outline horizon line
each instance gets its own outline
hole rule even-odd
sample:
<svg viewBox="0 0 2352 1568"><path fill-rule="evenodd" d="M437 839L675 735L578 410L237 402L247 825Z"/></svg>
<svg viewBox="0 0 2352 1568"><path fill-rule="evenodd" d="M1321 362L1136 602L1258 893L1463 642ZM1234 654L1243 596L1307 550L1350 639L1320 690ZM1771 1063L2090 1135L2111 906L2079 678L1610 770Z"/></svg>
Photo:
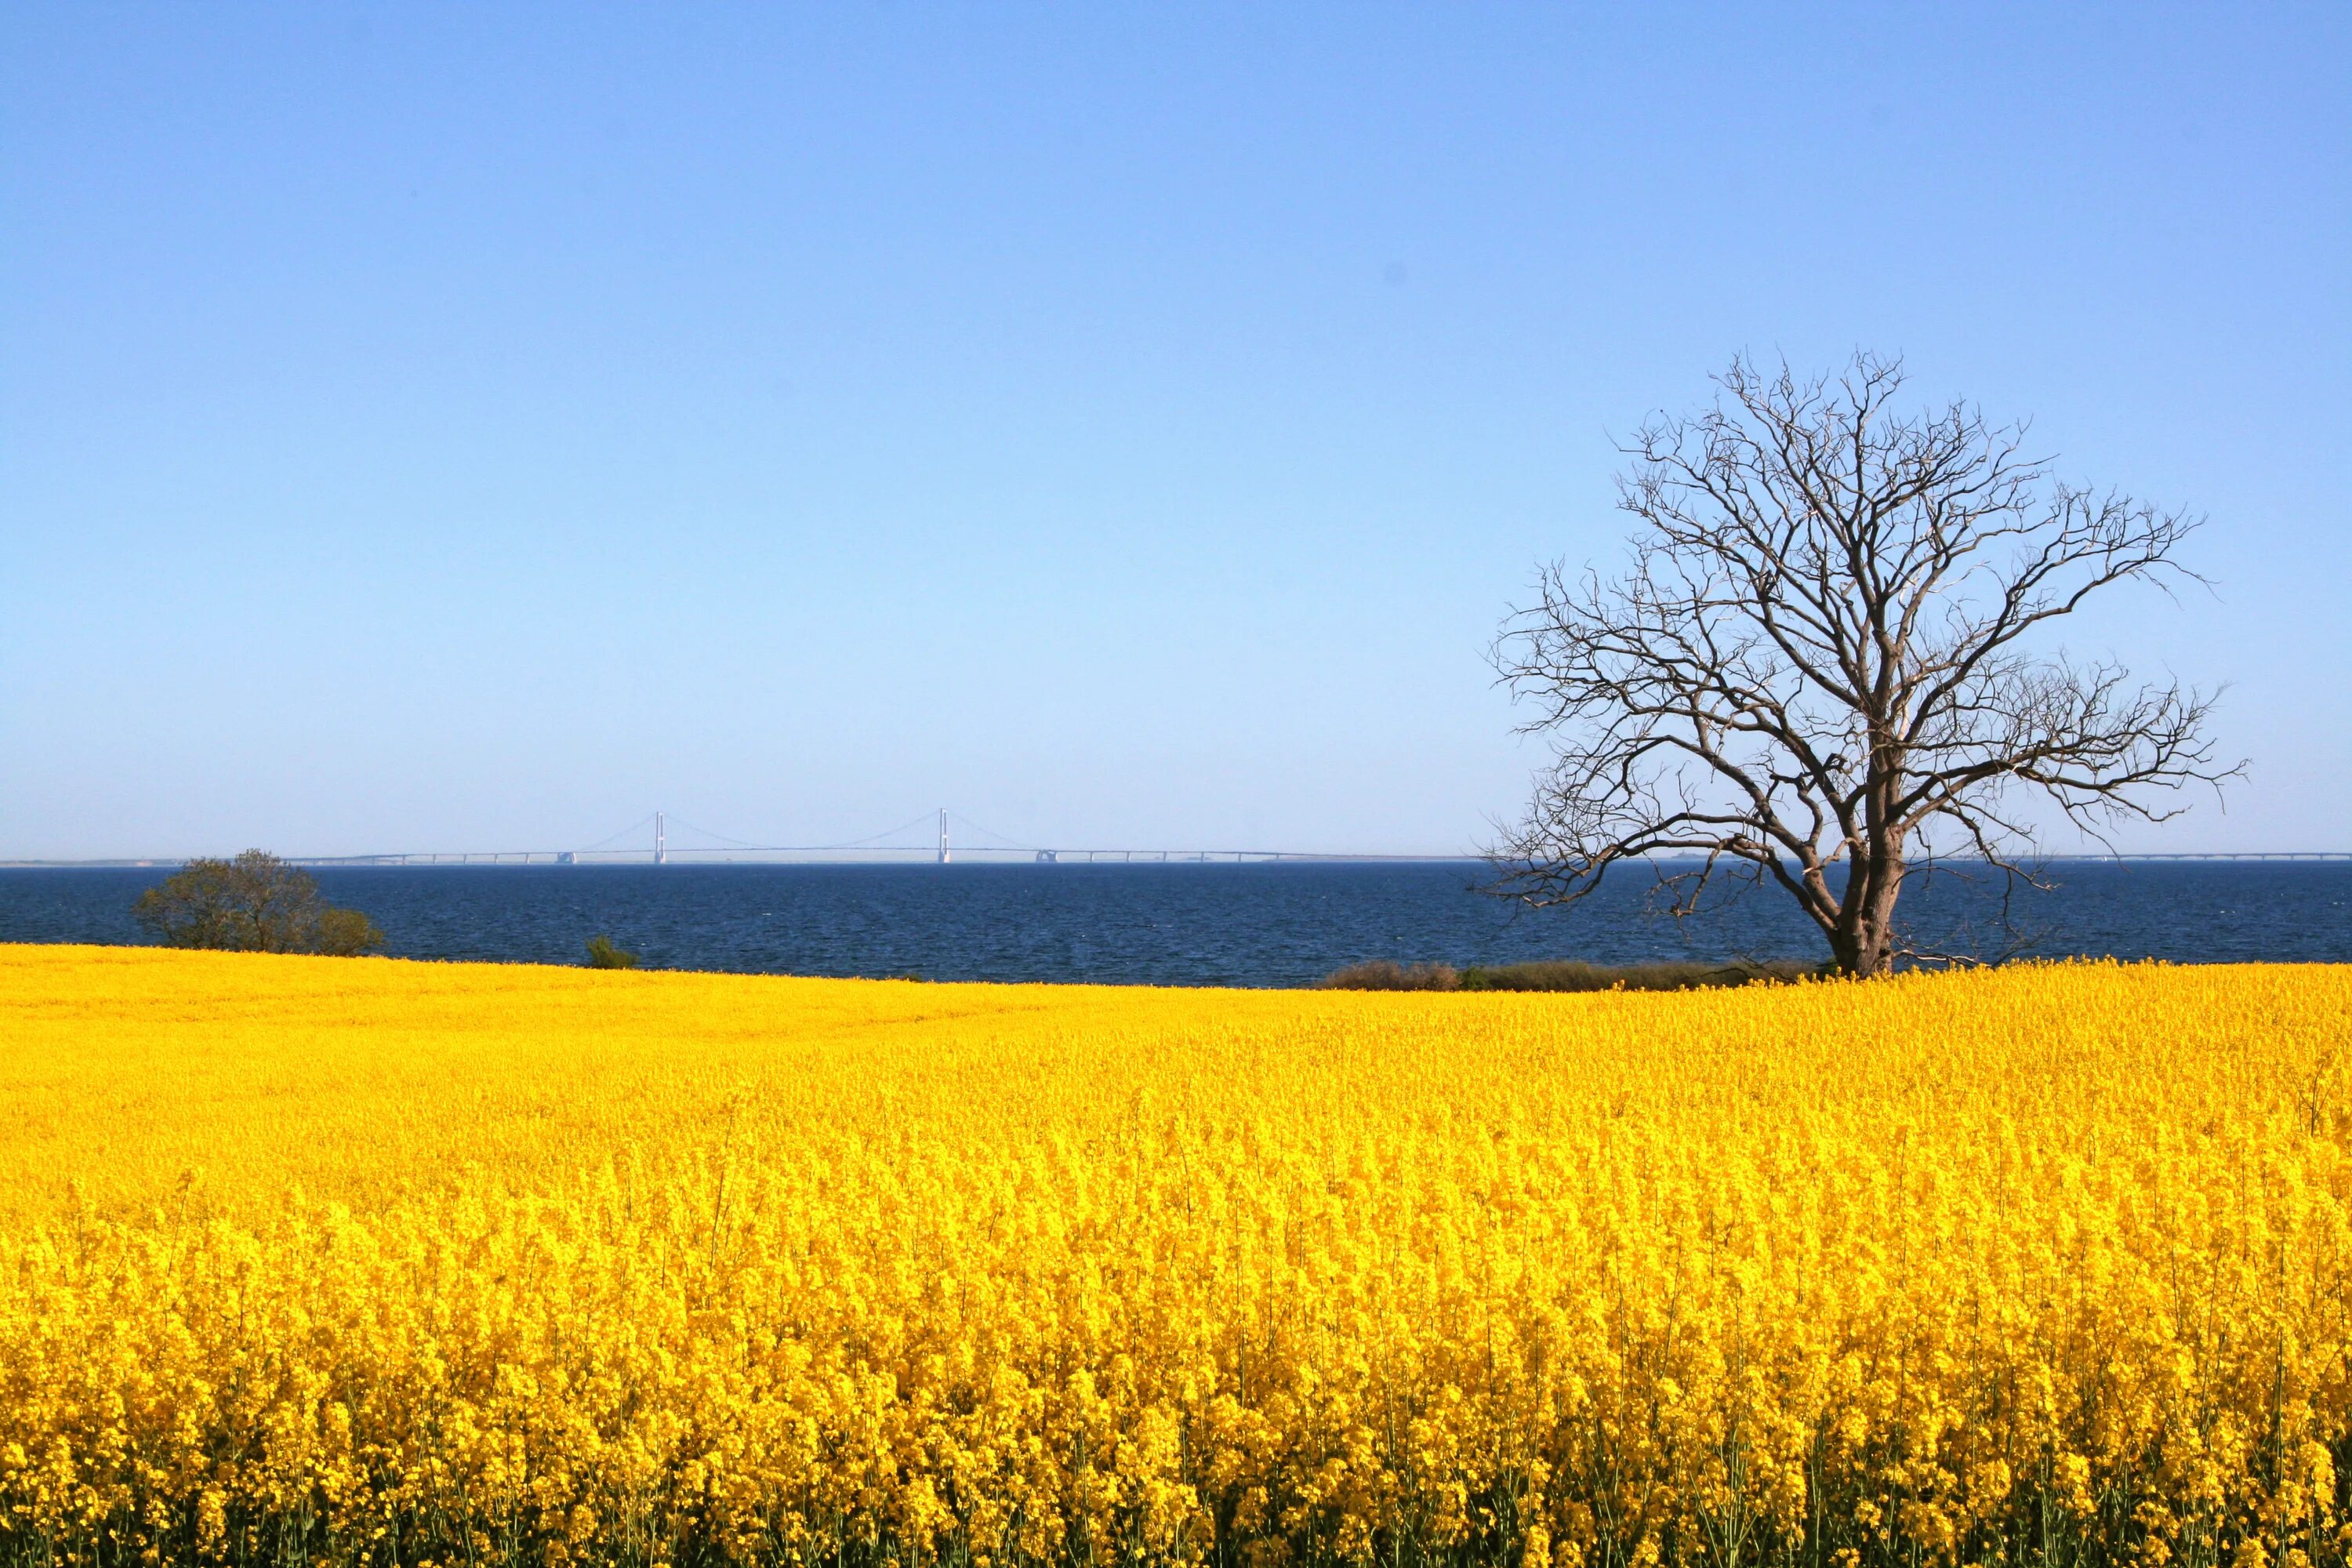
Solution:
<svg viewBox="0 0 2352 1568"><path fill-rule="evenodd" d="M1501 858L1475 851L1416 852L1229 849L956 847L941 860L935 847L781 846L668 848L659 859L652 850L481 851L280 856L286 864L315 868L562 868L570 869L641 866L667 868L687 856L697 865L1014 864L1172 865L1301 863L1494 864ZM2326 862L2352 860L2352 849L2059 852L2019 858L2025 864L2061 862L2205 862L2246 861ZM78 858L0 858L0 870L169 868L223 856L164 855ZM1919 864L1989 862L1980 853L1923 858ZM1702 856L1664 855L1644 858L1663 862L1702 859Z"/></svg>

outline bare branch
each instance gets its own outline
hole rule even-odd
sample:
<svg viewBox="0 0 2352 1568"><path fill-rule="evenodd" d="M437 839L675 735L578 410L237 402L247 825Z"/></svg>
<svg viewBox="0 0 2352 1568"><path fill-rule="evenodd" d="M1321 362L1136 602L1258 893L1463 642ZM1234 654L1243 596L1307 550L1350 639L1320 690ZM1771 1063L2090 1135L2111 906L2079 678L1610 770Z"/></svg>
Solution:
<svg viewBox="0 0 2352 1568"><path fill-rule="evenodd" d="M2055 480L2048 459L2027 455L2025 426L1991 427L1966 404L1911 416L1895 410L1906 378L1899 360L1858 353L1838 376L1806 379L1734 360L1711 406L1684 417L1654 416L1627 442L1618 504L1638 522L1628 569L1612 581L1551 565L1495 644L1494 665L1555 749L1527 816L1495 849L1502 891L1533 904L1574 902L1623 862L1694 858L1659 879L1672 912L1687 913L1724 878L1780 886L1815 921L1843 969L1868 973L1928 954L1904 943L1893 919L1914 860L1933 864L1937 831L2029 887L2035 835L2009 802L2041 799L2094 836L2122 819L2167 820L2190 784L2219 785L2239 770L2218 763L2209 731L2214 695L2174 683L2136 686L2118 666L2028 651L2037 634L2114 584L2194 579L2172 556L2201 520Z"/></svg>

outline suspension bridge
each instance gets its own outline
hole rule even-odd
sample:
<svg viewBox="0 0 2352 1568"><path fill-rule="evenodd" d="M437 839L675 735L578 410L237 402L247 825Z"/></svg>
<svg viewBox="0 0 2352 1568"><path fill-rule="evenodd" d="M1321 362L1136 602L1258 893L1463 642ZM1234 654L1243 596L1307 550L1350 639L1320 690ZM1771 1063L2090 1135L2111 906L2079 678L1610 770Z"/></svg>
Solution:
<svg viewBox="0 0 2352 1568"><path fill-rule="evenodd" d="M289 862L310 867L653 864L741 861L884 861L1087 863L1232 863L1296 861L1441 862L1477 858L1472 854L1435 855L1328 852L1254 848L1184 848L1051 846L1019 842L941 807L877 834L840 843L761 844L701 828L660 810L599 841L567 849L392 852L352 855L289 855ZM173 859L71 862L83 866L173 864Z"/></svg>
<svg viewBox="0 0 2352 1568"><path fill-rule="evenodd" d="M1315 862L1444 863L1481 859L1478 853L1409 854L1255 848L1078 847L1022 843L940 807L878 834L838 843L763 844L713 832L659 810L600 840L574 848L385 852L367 854L284 856L289 863L310 867L665 865L727 862L1034 862L1041 864L1145 864ZM2348 861L2352 851L2211 851L2117 855L2048 855L2046 860L2208 861ZM0 868L140 867L182 865L187 857L64 860L0 859Z"/></svg>

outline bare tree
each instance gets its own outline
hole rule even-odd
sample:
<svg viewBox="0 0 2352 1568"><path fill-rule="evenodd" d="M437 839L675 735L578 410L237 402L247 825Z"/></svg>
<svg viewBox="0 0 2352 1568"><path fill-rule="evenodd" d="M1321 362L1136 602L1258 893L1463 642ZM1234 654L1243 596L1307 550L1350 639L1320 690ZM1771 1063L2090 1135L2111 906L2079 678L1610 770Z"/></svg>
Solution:
<svg viewBox="0 0 2352 1568"><path fill-rule="evenodd" d="M2029 801L2039 796L2095 837L2124 817L2160 822L2182 810L2178 792L2240 771L2216 765L2208 724L2214 696L2177 683L2138 684L2118 665L2034 650L2049 625L2116 583L2194 578L2171 558L2199 519L2053 479L2048 460L2025 455L2023 426L1992 427L1969 405L1912 414L1894 405L1905 380L1900 361L1864 353L1836 376L1802 381L1735 359L1712 406L1683 418L1654 418L1622 448L1634 465L1619 481L1621 507L1639 521L1629 570L1612 582L1552 565L1539 578L1540 601L1507 621L1494 651L1497 671L1537 714L1521 731L1552 738L1555 761L1538 778L1530 812L1495 850L1504 892L1535 905L1573 902L1627 860L1650 865L1674 914L1690 914L1717 880L1780 887L1820 928L1842 973L1874 975L1925 952L1906 943L1895 915L1906 881L1956 851L2040 887Z"/></svg>

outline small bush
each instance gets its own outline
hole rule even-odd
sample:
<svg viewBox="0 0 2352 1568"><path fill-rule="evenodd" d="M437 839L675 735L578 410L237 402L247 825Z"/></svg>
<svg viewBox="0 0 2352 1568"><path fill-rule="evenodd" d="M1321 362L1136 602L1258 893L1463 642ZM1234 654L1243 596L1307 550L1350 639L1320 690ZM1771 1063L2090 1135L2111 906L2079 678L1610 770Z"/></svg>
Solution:
<svg viewBox="0 0 2352 1568"><path fill-rule="evenodd" d="M1416 963L1403 966L1391 960L1374 960L1349 965L1326 977L1320 984L1323 988L1397 991L1451 991L1460 988L1460 976L1452 966L1442 963Z"/></svg>
<svg viewBox="0 0 2352 1568"><path fill-rule="evenodd" d="M1740 985L1763 981L1792 981L1823 973L1822 965L1793 961L1715 964L1693 962L1612 966L1566 959L1467 969L1460 978L1464 990L1591 992L1622 989L1636 991L1673 991Z"/></svg>
<svg viewBox="0 0 2352 1568"><path fill-rule="evenodd" d="M639 962L638 955L619 948L606 936L600 934L589 939L586 945L587 954L584 966L595 969L623 970L637 968Z"/></svg>
<svg viewBox="0 0 2352 1568"><path fill-rule="evenodd" d="M1321 980L1321 988L1398 991L1527 991L1531 992L1673 991L1747 984L1761 981L1790 982L1827 973L1824 965L1796 961L1722 963L1678 963L1613 966L1570 960L1540 961L1497 966L1474 966L1459 971L1450 965L1434 963L1402 964L1388 959L1354 963Z"/></svg>

